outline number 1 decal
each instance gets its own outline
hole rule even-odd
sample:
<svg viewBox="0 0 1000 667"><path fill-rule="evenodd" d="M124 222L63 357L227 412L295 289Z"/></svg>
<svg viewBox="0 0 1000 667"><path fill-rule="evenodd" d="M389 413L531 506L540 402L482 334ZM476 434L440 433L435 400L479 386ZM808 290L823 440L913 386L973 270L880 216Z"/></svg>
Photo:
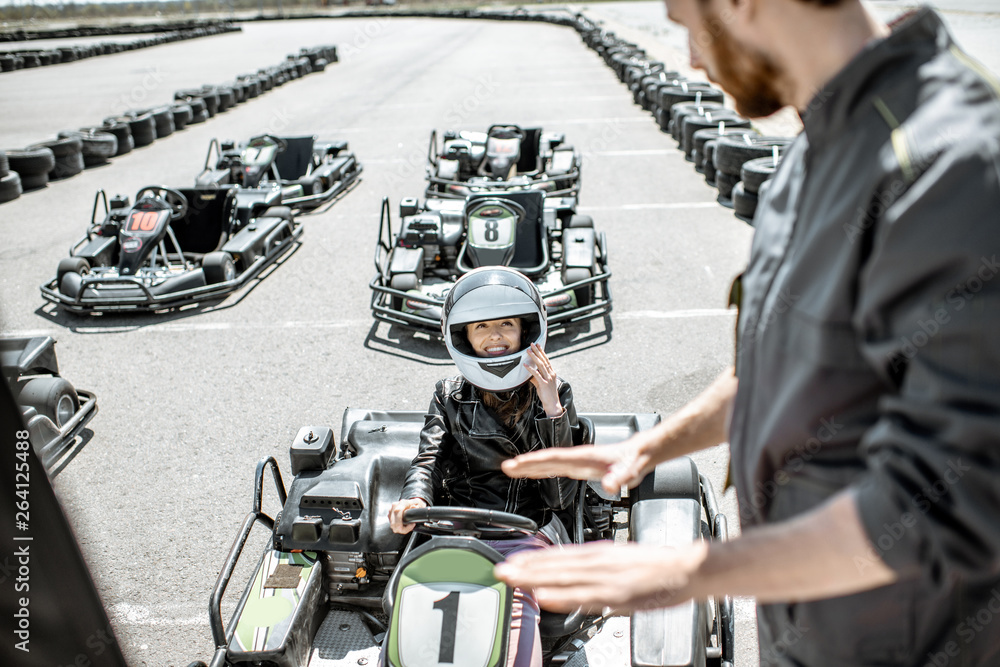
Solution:
<svg viewBox="0 0 1000 667"><path fill-rule="evenodd" d="M446 596L434 602L433 609L442 611L443 615L438 658L438 663L453 663L456 638L458 610L460 591L452 591Z"/></svg>

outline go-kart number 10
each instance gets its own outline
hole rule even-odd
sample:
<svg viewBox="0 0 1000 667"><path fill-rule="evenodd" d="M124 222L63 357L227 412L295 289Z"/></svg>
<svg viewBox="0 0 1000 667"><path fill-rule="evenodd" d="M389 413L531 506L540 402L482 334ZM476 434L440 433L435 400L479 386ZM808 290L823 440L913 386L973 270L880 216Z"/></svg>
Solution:
<svg viewBox="0 0 1000 667"><path fill-rule="evenodd" d="M168 213L165 211L133 211L130 216L126 226L126 231L131 232L149 232L156 229L160 219Z"/></svg>
<svg viewBox="0 0 1000 667"><path fill-rule="evenodd" d="M500 594L496 589L479 585L453 582L436 582L432 584L416 584L408 586L402 592L399 611L399 651L402 667L437 667L443 665L460 665L464 667L486 667L493 653L498 634L497 624L500 620Z"/></svg>

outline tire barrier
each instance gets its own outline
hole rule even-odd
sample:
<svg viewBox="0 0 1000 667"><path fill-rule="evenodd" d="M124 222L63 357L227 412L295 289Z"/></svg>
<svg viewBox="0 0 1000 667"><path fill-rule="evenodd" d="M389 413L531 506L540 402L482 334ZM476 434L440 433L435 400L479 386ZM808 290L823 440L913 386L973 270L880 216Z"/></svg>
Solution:
<svg viewBox="0 0 1000 667"><path fill-rule="evenodd" d="M19 42L37 39L60 39L85 36L133 34L146 32L156 34L131 42L105 42L96 44L68 46L42 50L21 49L16 51L0 52L0 73L70 62L92 57L151 47L163 44L233 32L240 32L242 28L227 22L214 22L187 27L173 28L163 25L137 26L125 26L118 28L92 29L84 28L69 30L40 31L28 33L20 32L0 34L0 42ZM13 36L24 35L19 39L9 39ZM143 27L154 29L144 31Z"/></svg>
<svg viewBox="0 0 1000 667"><path fill-rule="evenodd" d="M261 69L254 73L242 74L229 82L176 91L170 103L150 108L129 110L119 115L105 118L101 125L59 132L57 138L33 144L25 149L0 151L0 179L0 203L15 199L24 192L45 187L49 182L70 177L89 167L105 164L109 160L162 139L193 124L201 123L214 116L296 78L325 70L326 64L338 62L336 45L323 45L301 49L299 54L290 54L278 65Z"/></svg>

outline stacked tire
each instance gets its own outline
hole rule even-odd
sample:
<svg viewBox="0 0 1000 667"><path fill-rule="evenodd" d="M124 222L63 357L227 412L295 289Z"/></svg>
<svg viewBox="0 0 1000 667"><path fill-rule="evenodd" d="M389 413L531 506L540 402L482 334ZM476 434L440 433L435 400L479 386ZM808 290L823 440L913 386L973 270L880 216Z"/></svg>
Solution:
<svg viewBox="0 0 1000 667"><path fill-rule="evenodd" d="M760 199L765 194L771 178L780 163L781 157L770 156L752 159L744 163L741 169L741 180L733 189L732 197L734 212L736 216L748 222L752 222Z"/></svg>
<svg viewBox="0 0 1000 667"><path fill-rule="evenodd" d="M11 174L16 172L20 180L21 192L33 190L46 186L49 181L49 173L55 169L56 161L55 156L52 150L44 147L28 148L19 150L5 150L6 158Z"/></svg>
<svg viewBox="0 0 1000 667"><path fill-rule="evenodd" d="M9 171L9 163L5 152L0 150L0 203L10 201L20 196L22 192L22 185L20 175L16 172Z"/></svg>
<svg viewBox="0 0 1000 667"><path fill-rule="evenodd" d="M723 136L715 140L717 144L714 151L714 164L716 171L716 185L719 191L719 200L724 206L733 207L733 190L742 178L742 170L744 163L757 158L772 156L776 150L779 156L791 142L791 138L781 137L771 137L747 134L743 136ZM743 197L746 193L742 186L737 192L737 197Z"/></svg>

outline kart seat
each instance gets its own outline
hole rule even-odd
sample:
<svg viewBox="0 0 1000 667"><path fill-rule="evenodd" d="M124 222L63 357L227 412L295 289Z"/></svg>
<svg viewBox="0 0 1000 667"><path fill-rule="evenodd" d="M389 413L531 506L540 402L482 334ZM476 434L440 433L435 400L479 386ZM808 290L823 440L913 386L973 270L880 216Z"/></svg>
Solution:
<svg viewBox="0 0 1000 667"><path fill-rule="evenodd" d="M541 128L523 128L523 137L520 146L520 156L517 165L517 173L522 174L536 172L540 167L539 162L540 144L542 131Z"/></svg>
<svg viewBox="0 0 1000 667"><path fill-rule="evenodd" d="M210 187L208 188L181 188L177 189L188 199L188 211L182 219L172 221L170 225L184 253L204 254L220 249L231 231L235 205L235 187ZM174 250L168 236L167 241L169 249Z"/></svg>
<svg viewBox="0 0 1000 667"><path fill-rule="evenodd" d="M312 160L315 137L310 135L309 136L287 137L281 137L287 144L286 149L276 154L274 163L280 179L287 180L294 180L302 178L307 172Z"/></svg>
<svg viewBox="0 0 1000 667"><path fill-rule="evenodd" d="M514 253L509 265L529 277L543 273L549 266L548 247L544 222L544 192L537 190L524 191L498 192L470 198L467 202L467 209L476 199L499 199L513 201L525 209L525 215L517 223Z"/></svg>

